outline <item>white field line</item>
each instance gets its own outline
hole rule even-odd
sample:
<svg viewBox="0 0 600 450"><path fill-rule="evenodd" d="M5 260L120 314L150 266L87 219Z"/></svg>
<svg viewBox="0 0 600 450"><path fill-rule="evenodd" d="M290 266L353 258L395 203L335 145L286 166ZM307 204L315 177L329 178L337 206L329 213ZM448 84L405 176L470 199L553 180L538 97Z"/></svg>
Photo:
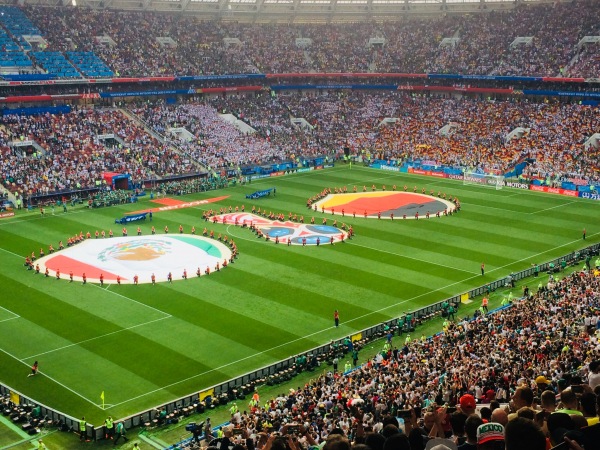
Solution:
<svg viewBox="0 0 600 450"><path fill-rule="evenodd" d="M6 322L12 320L14 320L20 318L20 316L17 316L9 318L1 320L0 319L0 323Z"/></svg>
<svg viewBox="0 0 600 450"><path fill-rule="evenodd" d="M166 316L166 317L170 317L170 314L151 306L145 304L118 293L114 291L109 291L103 288L99 285L91 283L88 283L89 285L105 291L125 299L137 304L153 310ZM23 259L20 255L0 247L0 251L1 250L18 258Z"/></svg>
<svg viewBox="0 0 600 450"><path fill-rule="evenodd" d="M80 341L72 343L67 345L43 352L23 358L25 360L30 359L34 359L40 356L45 355L82 344L96 340L130 330L137 328L170 318L173 316L168 316L166 317L162 317L157 319L134 325L124 328L108 333L100 335Z"/></svg>
<svg viewBox="0 0 600 450"><path fill-rule="evenodd" d="M8 309L1 306L0 307L0 308L9 313L17 317L14 318L16 318L20 317L19 315Z"/></svg>
<svg viewBox="0 0 600 450"><path fill-rule="evenodd" d="M78 392L72 389L50 376L41 371L38 371L38 376L42 375L58 385L82 399L94 406L98 407L98 405ZM0 347L0 351L19 362L28 367L31 367L28 363L20 359L14 355L1 348Z"/></svg>
<svg viewBox="0 0 600 450"><path fill-rule="evenodd" d="M573 201L570 201L570 202L565 203L551 207L539 210L529 213L530 214L535 214L555 209L561 207L566 206L577 202Z"/></svg>
<svg viewBox="0 0 600 450"><path fill-rule="evenodd" d="M463 269L444 264L432 262L427 260L412 257L400 254L393 252L375 248L359 244L352 242L352 245L389 254L396 256L400 258L408 259L421 262L426 263L430 265L444 267L453 270L470 274L476 274L477 272L470 271Z"/></svg>
<svg viewBox="0 0 600 450"><path fill-rule="evenodd" d="M67 217L73 214L79 214L85 212L89 209L86 206L81 208L67 213L54 214L56 215L49 214L45 214L43 217L39 215L30 215L30 217L18 220L6 221L0 222L0 226L9 225L37 220L46 220L50 218L55 217L53 218Z"/></svg>

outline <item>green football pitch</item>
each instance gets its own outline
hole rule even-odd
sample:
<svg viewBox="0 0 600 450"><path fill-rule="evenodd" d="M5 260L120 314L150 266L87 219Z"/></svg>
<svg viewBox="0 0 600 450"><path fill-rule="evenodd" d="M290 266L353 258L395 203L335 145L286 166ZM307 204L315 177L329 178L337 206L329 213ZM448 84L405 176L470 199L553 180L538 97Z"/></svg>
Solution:
<svg viewBox="0 0 600 450"><path fill-rule="evenodd" d="M241 256L234 264L218 273L168 284L108 285L73 283L37 275L23 267L24 256L80 232L121 228L113 222L124 214L151 206L147 197L139 203L91 210L79 205L64 214L60 208L42 218L38 211L22 212L0 222L0 381L43 403L75 417L85 415L89 423L100 424L108 414L120 418L195 392L413 310L559 256L600 241L600 203L515 189L498 190L446 180L380 171L361 167L338 166L332 169L259 180L248 185L176 198L184 201L229 196L219 203L155 213L152 223L160 233L166 225L174 232L181 224L187 232L195 225L199 233L206 225L201 217L203 209L245 205L247 211L254 205L275 212L291 212L322 220L322 214L307 212L306 199L328 187L408 185L446 193L461 199L462 211L454 216L415 221L344 218L355 229L356 237L345 244L314 246L279 246L257 239L249 230L219 223L208 228L235 238ZM276 186L277 195L251 201L245 199L245 194ZM28 378L33 361L39 360L40 375ZM340 310L340 327L334 328L333 311ZM142 223L143 234L149 234L151 223ZM587 228L588 241L582 241L582 229ZM479 270L483 262L487 270L483 277ZM105 393L104 411L100 394Z"/></svg>

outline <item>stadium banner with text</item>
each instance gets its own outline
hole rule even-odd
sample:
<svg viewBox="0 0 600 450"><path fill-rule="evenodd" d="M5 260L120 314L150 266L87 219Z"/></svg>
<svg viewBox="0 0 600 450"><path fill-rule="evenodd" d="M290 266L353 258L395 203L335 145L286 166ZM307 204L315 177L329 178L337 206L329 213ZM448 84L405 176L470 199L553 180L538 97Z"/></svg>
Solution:
<svg viewBox="0 0 600 450"><path fill-rule="evenodd" d="M276 74L266 74L266 78L371 78L375 77L380 78L427 78L427 74L423 73L419 74L413 73L278 73Z"/></svg>
<svg viewBox="0 0 600 450"><path fill-rule="evenodd" d="M445 74L431 73L427 74L427 78L432 79L443 79L466 80L490 80L497 81L520 82L538 82L543 81L542 77L514 76L501 76L479 75Z"/></svg>
<svg viewBox="0 0 600 450"><path fill-rule="evenodd" d="M126 83L155 82L170 82L175 81L176 78L173 76L164 76L162 77L124 77L112 78L111 81L113 83Z"/></svg>
<svg viewBox="0 0 600 450"><path fill-rule="evenodd" d="M555 97L558 96L573 97L592 98L596 98L600 99L600 92L574 91L560 91L544 90L540 90L524 89L523 92L524 95L547 96Z"/></svg>
<svg viewBox="0 0 600 450"><path fill-rule="evenodd" d="M351 340L352 342L356 341L360 341L362 338L362 332L358 333L357 333L351 336Z"/></svg>
<svg viewBox="0 0 600 450"><path fill-rule="evenodd" d="M579 196L579 197L592 200L599 201L600 201L600 194L595 192L591 192L587 191L589 192L578 192Z"/></svg>
<svg viewBox="0 0 600 450"><path fill-rule="evenodd" d="M554 188L546 186L532 185L525 183L506 182L505 180L504 186L511 188L529 190L540 192L555 194L572 197L578 197L593 200L600 201L600 194L589 192L578 192L580 191L561 188ZM413 169L409 168L408 173L430 176L446 178L457 180L464 180L464 175L442 173L438 172L434 172L418 169ZM489 183L484 178L468 177L468 181L484 184ZM378 167L374 164L372 167L390 171L396 171L396 167L386 166L382 165Z"/></svg>
<svg viewBox="0 0 600 450"><path fill-rule="evenodd" d="M440 172L428 170L409 168L407 173L430 176L441 178L448 178L448 174L444 173L445 172Z"/></svg>
<svg viewBox="0 0 600 450"><path fill-rule="evenodd" d="M0 219L5 218L11 217L15 216L15 215L14 211L7 211L3 212L0 212Z"/></svg>
<svg viewBox="0 0 600 450"><path fill-rule="evenodd" d="M275 91L290 90L302 90L325 89L337 89L360 90L398 90L398 85L387 85L367 84L365 85L357 84L303 84L301 85L277 85L271 86L271 90Z"/></svg>
<svg viewBox="0 0 600 450"><path fill-rule="evenodd" d="M383 165L379 165L378 169L379 168L382 170L395 172L399 172L400 171L400 167L396 166L391 166L385 165L381 164ZM372 167L377 167L377 165L372 165Z"/></svg>
<svg viewBox="0 0 600 450"><path fill-rule="evenodd" d="M174 89L172 90L161 90L139 91L110 92L104 92L100 93L100 98L107 98L130 97L146 96L165 95L177 95L194 94L196 93L195 89L188 90L184 89Z"/></svg>
<svg viewBox="0 0 600 450"><path fill-rule="evenodd" d="M223 80L246 79L259 79L267 77L265 74L231 74L229 75L208 75L188 76L184 76L176 77L176 81L216 81Z"/></svg>
<svg viewBox="0 0 600 450"><path fill-rule="evenodd" d="M546 186L530 185L530 190L534 191L541 192L556 194L573 197L577 197L579 196L577 191L560 188L554 188Z"/></svg>
<svg viewBox="0 0 600 450"><path fill-rule="evenodd" d="M254 192L254 193L246 195L246 199L257 199L262 197L269 196L274 189L275 188L270 188L268 189Z"/></svg>
<svg viewBox="0 0 600 450"><path fill-rule="evenodd" d="M481 88L473 87L447 86L438 86L416 85L399 85L396 89L403 91L426 91L449 92L471 93L490 94L497 94L510 95L520 93L512 88L493 88L485 87Z"/></svg>
<svg viewBox="0 0 600 450"><path fill-rule="evenodd" d="M505 182L505 186L507 187L519 189L529 190L529 186L527 183L511 182Z"/></svg>
<svg viewBox="0 0 600 450"><path fill-rule="evenodd" d="M143 213L136 214L125 216L120 219L115 219L115 223L123 224L144 220L146 220L147 213L145 212Z"/></svg>

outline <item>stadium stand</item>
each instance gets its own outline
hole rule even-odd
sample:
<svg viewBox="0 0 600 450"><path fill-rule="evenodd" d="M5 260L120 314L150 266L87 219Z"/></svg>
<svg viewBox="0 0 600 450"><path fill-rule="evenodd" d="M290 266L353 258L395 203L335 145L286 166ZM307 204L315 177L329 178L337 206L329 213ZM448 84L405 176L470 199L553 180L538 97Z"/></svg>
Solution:
<svg viewBox="0 0 600 450"><path fill-rule="evenodd" d="M81 75L69 61L59 52L45 52L33 51L28 53L38 66L42 67L47 73L56 75L61 78L79 78Z"/></svg>
<svg viewBox="0 0 600 450"><path fill-rule="evenodd" d="M47 8L27 6L19 16L27 14L59 49L92 51L106 63L114 73L123 76L149 76L247 73L380 72L421 73L429 72L498 75L564 76L596 75L599 45L590 45L582 52L578 44L584 36L598 36L597 18L598 2L578 2L578 8L572 8L569 3L558 3L549 8L545 5L523 5L509 11L494 11L471 15L450 15L433 19L408 19L378 24L366 23L314 25L252 25L240 23L199 22L192 17L177 17L146 12L99 11L80 8ZM20 22L31 24L26 18Z"/></svg>
<svg viewBox="0 0 600 450"><path fill-rule="evenodd" d="M76 68L85 76L95 78L111 77L115 74L92 52L67 52L66 55Z"/></svg>
<svg viewBox="0 0 600 450"><path fill-rule="evenodd" d="M457 424L473 414L483 416L482 407L487 407L486 419L506 426L506 414L492 414L503 403L510 403L510 411L516 413L522 402L518 394L527 389L531 396L530 404L540 412L542 392L549 391L552 397L552 413L566 403L570 386L580 386L589 398L590 409L585 413L587 418L571 430L598 421L598 390L589 385L597 383L600 362L599 329L598 277L584 269L562 279L551 277L546 285L540 284L536 293L524 297L495 312L444 323L444 331L431 338L391 333L391 338L374 358L360 367L353 367L347 362L337 373L331 368L311 383L285 394L263 401L251 400L247 411L233 409L229 428L225 427L225 439L235 442L232 429L241 429L242 435L256 441L257 448L264 447L268 431L277 431L285 436L291 424L296 424L304 431L297 433L299 449L330 442L333 434L341 434L355 445L364 444L370 449L387 448L398 433L407 434L407 443L402 448L420 450L433 447L427 442L433 439L449 439L455 446L467 440L463 428ZM535 428L546 432L549 444L557 444L550 418L537 415ZM351 351L344 346L333 350L329 358L350 359ZM193 438L177 444L177 448L198 448ZM215 432L207 441L220 446ZM559 399L564 392L564 403L555 405L554 396ZM396 417L403 417L405 423L399 426ZM375 433L380 435L377 445L373 442ZM511 421L517 419L515 414L508 417Z"/></svg>
<svg viewBox="0 0 600 450"><path fill-rule="evenodd" d="M371 155L372 159L394 160L399 164L415 161L428 161L433 164L504 175L519 162L527 161L521 179L542 178L551 184L578 178L592 184L600 181L596 169L599 165L597 152L587 150L583 142L598 129L597 108L577 104L539 103L440 98L399 93L324 93L311 97L299 94L218 97L199 102L175 105L139 103L130 110L161 137L163 144L151 136L138 124L119 113L93 110L65 115L58 119L46 116L3 119L13 138L31 135L49 154L39 157L37 165L57 152L53 136L40 135L41 128L51 127L55 133L63 134L62 127L70 127L78 117L89 115L83 125L71 129L68 139L74 141L61 154L77 166L83 163L70 147L106 152L102 145L94 141L94 135L115 133L137 149L135 158L118 151L110 153L112 161L104 170L127 171L126 161L133 161L133 168L128 169L140 180L161 176L194 172L194 160L214 170L232 170L237 174L242 167L291 161L299 164L318 155L329 155L332 159L339 157L342 147L349 147L354 154ZM218 112L231 113L255 129L256 133L247 135L220 117ZM10 190L29 191L36 188L8 167L8 160L5 169L10 171ZM180 141L168 133L170 127L184 127L195 139ZM297 129L290 121L291 117L304 118L314 129ZM402 117L395 125L379 126L382 117ZM510 132L519 127L530 130L521 137L506 139ZM180 157L189 162L181 165L170 163L167 155ZM102 170L98 167L86 182L90 186ZM447 134L439 132L449 123L453 124L452 132ZM54 189L66 189L64 182L54 185ZM7 157L11 152L5 147Z"/></svg>
<svg viewBox="0 0 600 450"><path fill-rule="evenodd" d="M130 174L135 183L160 179L162 192L177 195L227 186L227 170L238 176L243 167L292 161L298 164L320 155L338 159L344 146L367 159L394 161L398 166L416 161L504 175L522 161L526 163L520 179L540 178L552 185L577 178L591 184L599 183L600 153L583 145L586 138L600 131L597 106L554 101L433 96L396 92L363 93L322 89L303 94L291 91L195 98L187 103L171 104L161 100L129 103L127 108L85 108L62 114L5 115L0 120L1 182L12 194L40 195L101 186L104 171ZM600 35L598 24L599 3L590 1L576 4L523 5L509 11L408 19L384 23L258 25L230 22L203 22L181 15L33 6L0 8L0 65L8 71L35 67L62 78L260 73L383 72L595 77L600 75L600 45L578 45L583 37ZM268 444L264 431L277 430L285 434L289 423L297 423L302 431L291 450L303 449L327 442L326 449L336 447L331 435L342 434L359 450L426 449L432 436L462 442L464 434L454 422L466 421L475 406L497 409L495 401L507 403L514 414L523 388L540 397L546 389L560 396L569 385L581 386L593 407L586 412L588 421L597 419L600 393L596 387L600 362L600 278L590 270L583 270L562 279L555 279L501 311L445 323L443 332L431 338L404 335L398 327L389 344L365 365L327 372L308 385L262 403L250 402L248 412L233 411L226 438L238 427L260 449L283 448L283 444ZM385 428L408 409L401 448L398 443L399 427ZM103 192L96 195L97 202L125 201L127 195ZM248 134L220 116L229 113L256 131ZM211 170L210 177L178 180L168 178L196 173L205 167ZM171 135L170 128L185 128L191 139L179 140ZM41 35L46 43L33 49L27 36ZM24 151L10 143L30 140L36 143ZM192 438L179 444L177 448L199 448ZM547 432L551 422L541 417L536 425ZM293 126L291 118L305 119L306 127ZM436 405L458 406L454 415ZM382 125L382 118L398 118L394 125ZM506 138L519 127L526 131L511 139ZM556 445L557 437L545 434ZM328 357L343 357L334 351Z"/></svg>
<svg viewBox="0 0 600 450"><path fill-rule="evenodd" d="M3 123L5 130L3 134L2 184L12 192L20 192L26 195L46 194L67 189L93 188L102 182L102 173L107 171L130 174L134 180L150 179L160 176L176 175L199 172L197 167L167 145L160 142L119 110L81 110L61 115L4 116ZM36 142L43 150L34 150L33 154L25 155L16 147L7 146L11 141L30 139ZM115 136L99 140L98 135ZM21 164L25 157L28 164Z"/></svg>

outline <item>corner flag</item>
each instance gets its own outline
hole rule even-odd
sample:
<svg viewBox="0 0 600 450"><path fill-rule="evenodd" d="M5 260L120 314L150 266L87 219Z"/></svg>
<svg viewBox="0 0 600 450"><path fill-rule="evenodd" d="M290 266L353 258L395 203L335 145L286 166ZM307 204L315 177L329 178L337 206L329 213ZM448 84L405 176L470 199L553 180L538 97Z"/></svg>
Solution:
<svg viewBox="0 0 600 450"><path fill-rule="evenodd" d="M105 395L103 390L100 395L100 397L102 401L102 407L104 410L105 400Z"/></svg>

